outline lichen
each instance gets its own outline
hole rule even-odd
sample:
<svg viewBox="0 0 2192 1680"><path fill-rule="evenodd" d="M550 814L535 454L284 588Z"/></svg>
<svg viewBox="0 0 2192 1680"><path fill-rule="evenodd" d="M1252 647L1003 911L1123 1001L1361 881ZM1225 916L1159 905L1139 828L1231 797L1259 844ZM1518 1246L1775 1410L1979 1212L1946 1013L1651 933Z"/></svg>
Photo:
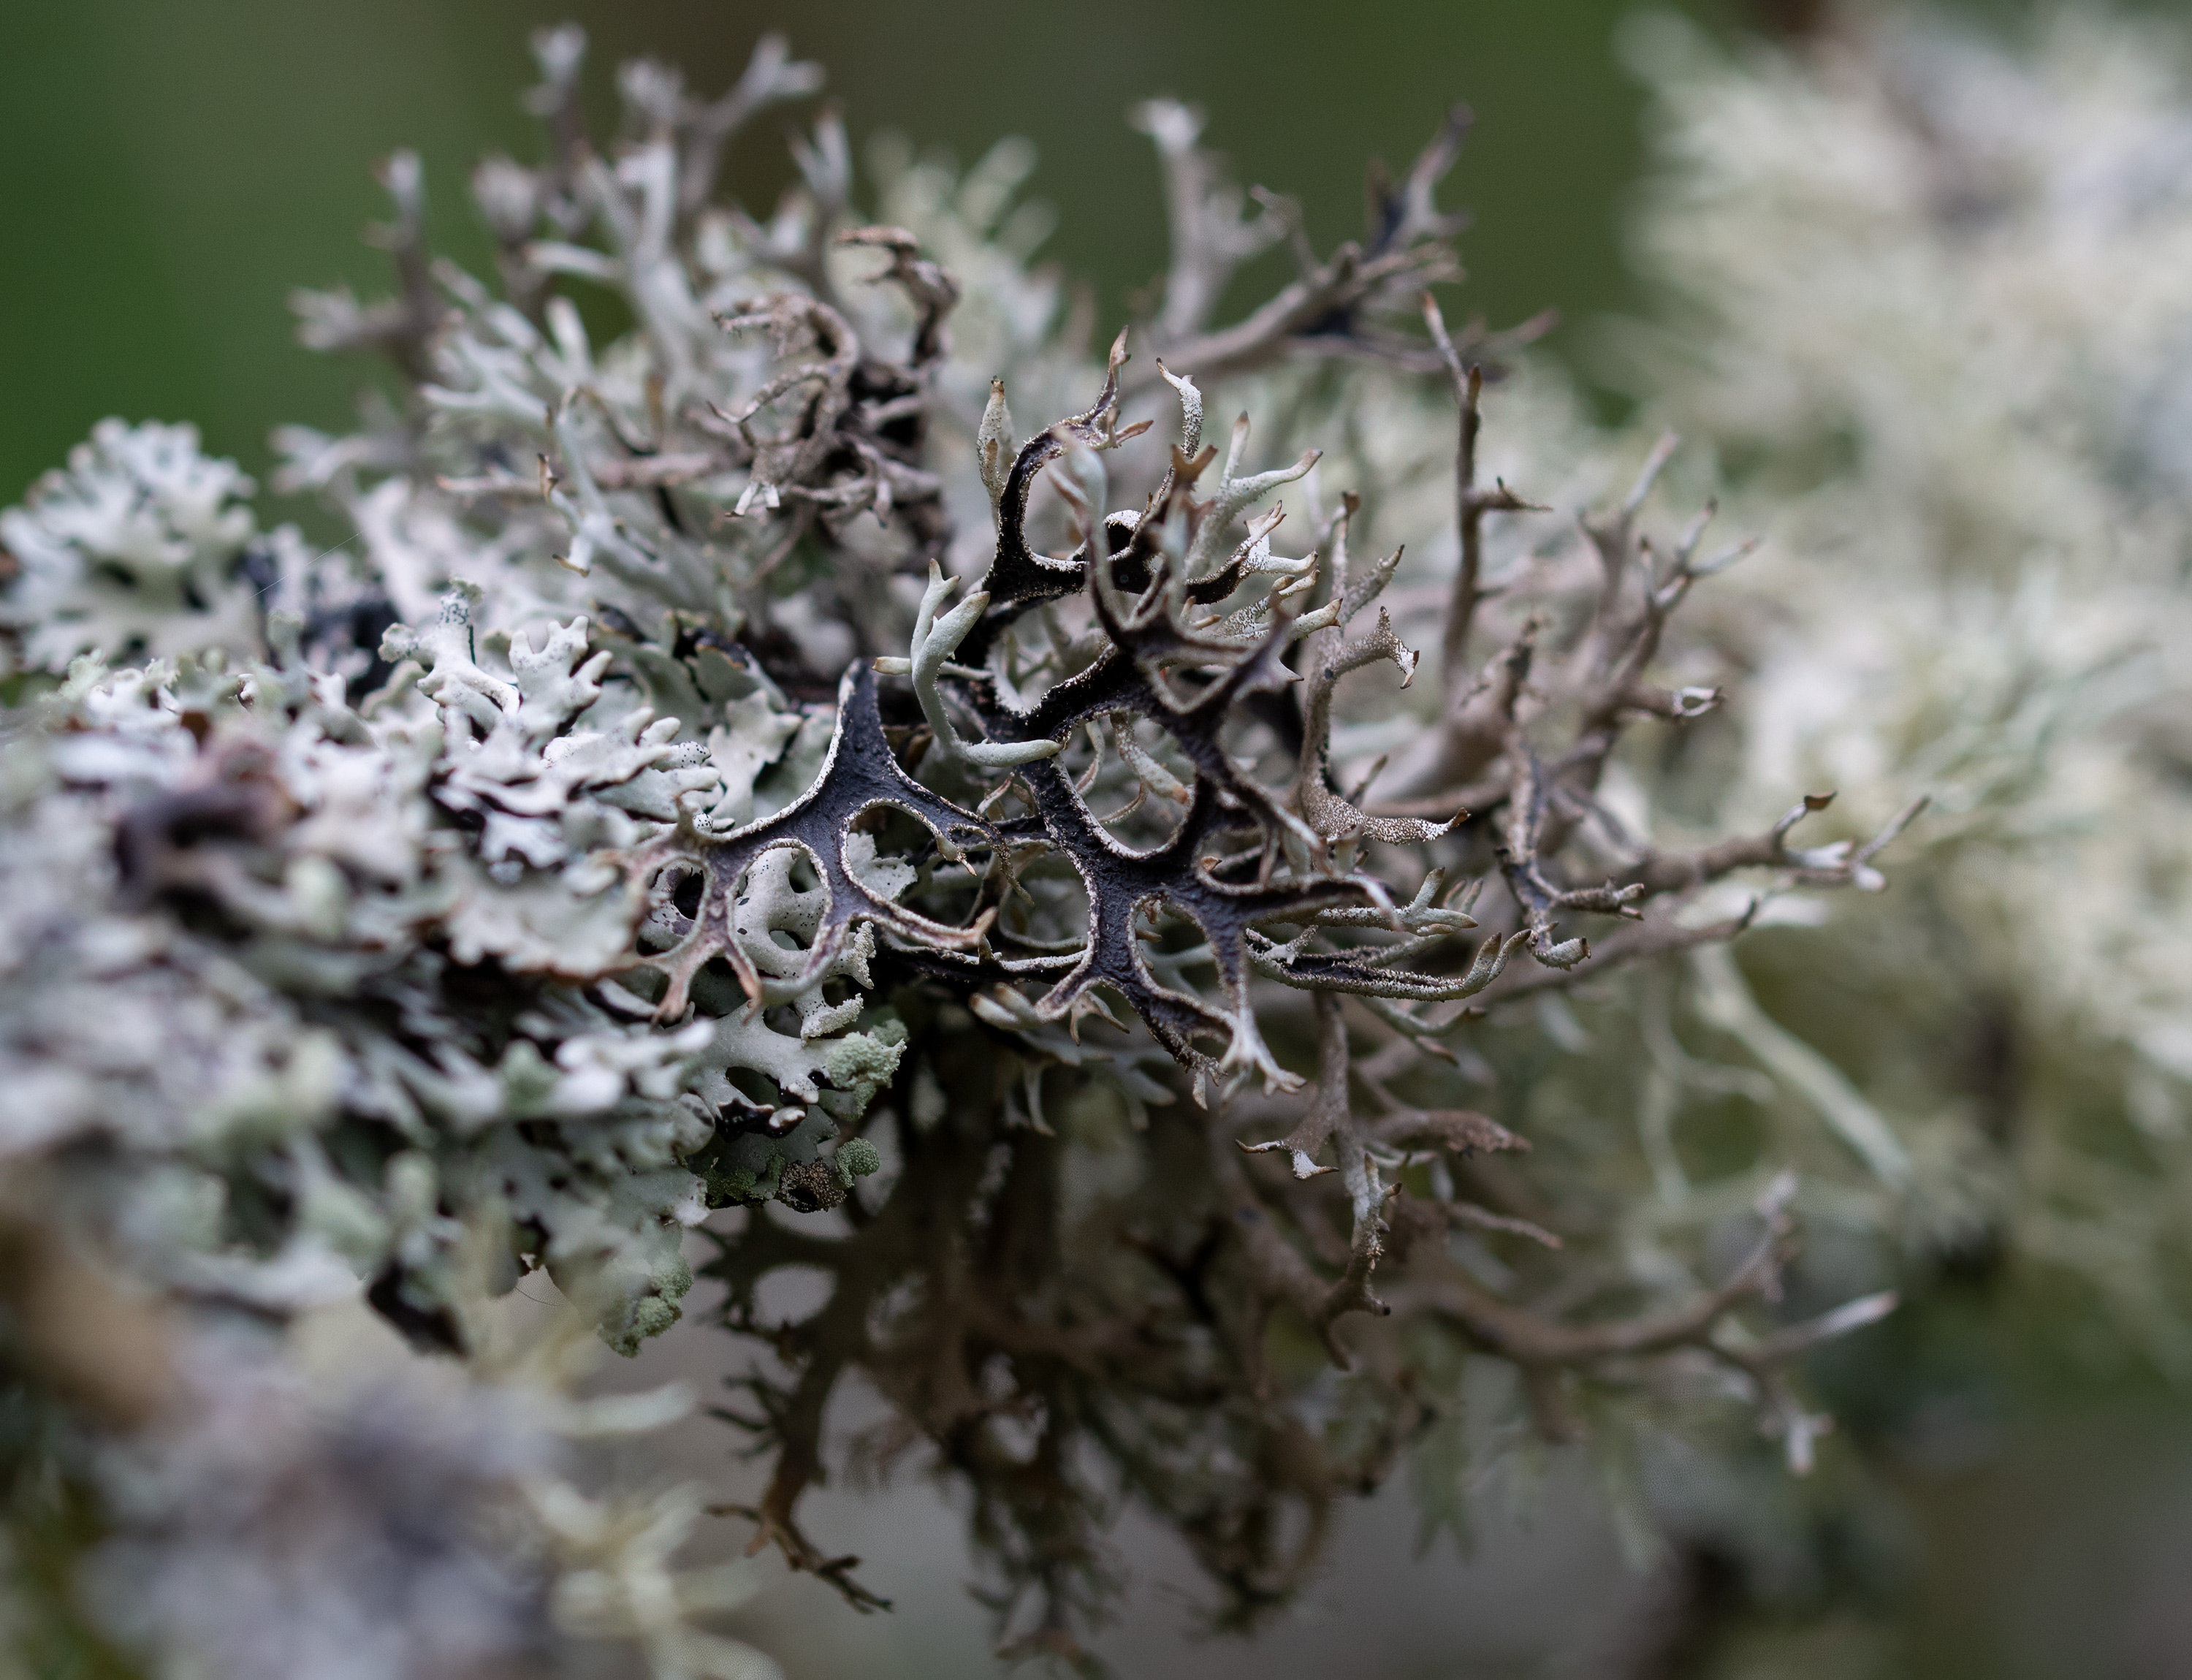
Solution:
<svg viewBox="0 0 2192 1680"><path fill-rule="evenodd" d="M1141 111L1170 174L1177 242L1157 315L1094 362L1005 227L1018 155L898 169L861 216L842 122L825 109L794 149L800 180L769 220L715 198L714 157L745 117L813 91L815 73L768 43L733 94L704 105L658 66L626 68L626 141L586 137L574 31L539 37L548 155L485 165L473 186L498 246L494 285L429 254L418 160L389 163L398 298L302 297L306 342L391 357L409 393L345 437L288 429L279 488L317 495L361 534L359 560L258 535L244 482L179 431L110 427L4 526L22 566L0 591L16 690L0 766L0 1077L19 1097L0 1124L10 1182L57 1186L26 1230L102 1254L197 1338L359 1296L416 1344L481 1360L480 1298L540 1269L623 1354L681 1318L701 1243L745 1426L771 1459L757 1536L866 1609L880 1601L800 1527L839 1380L862 1373L968 1489L1007 1629L1061 1654L1106 1598L1101 1521L1121 1489L1174 1525L1239 1617L1281 1602L1313 1565L1335 1499L1376 1483L1442 1413L1464 1350L1504 1360L1543 1436L1650 1385L1715 1391L1806 1471L1824 1426L1803 1397L1798 1356L1886 1312L1884 1289L1780 1311L1807 1175L1894 1174L1893 1135L1760 1159L1716 1187L1716 1219L1639 1258L1613 1198L1548 1197L1482 1158L1527 1150L1537 1116L1480 1114L1478 1022L1530 1016L1567 1043L1572 990L1734 940L1770 894L1886 883L1875 860L1910 814L1818 844L1791 840L1827 801L1782 787L1783 819L1694 847L1633 831L1618 813L1626 740L1679 741L1721 706L1726 672L1679 610L1746 550L1704 547L1709 510L1663 531L1653 495L1673 447L1620 448L1635 482L1564 537L1477 457L1487 403L1525 334L1450 334L1428 289L1456 279L1458 219L1436 203L1466 124L1457 111L1375 206L1371 236L1321 255L1285 200L1247 218L1183 106ZM1460 443L1429 542L1366 554L1377 501L1339 487L1337 459L1236 420L1219 450L1202 432L1221 389L1359 440L1384 418ZM1298 273L1259 308L1219 323L1237 265L1285 239ZM829 1274L825 1306L791 1320L757 1306L762 1280L793 1266ZM607 1625L659 1642L644 1606L668 1591L654 1552ZM164 1597L128 1637L195 1651L208 1635ZM612 291L631 330L597 345L574 298ZM190 1543L166 1504L139 1522L149 1546ZM656 1645L660 1672L694 1671L690 1649ZM1760 896L1724 907L1715 894L1747 871Z"/></svg>

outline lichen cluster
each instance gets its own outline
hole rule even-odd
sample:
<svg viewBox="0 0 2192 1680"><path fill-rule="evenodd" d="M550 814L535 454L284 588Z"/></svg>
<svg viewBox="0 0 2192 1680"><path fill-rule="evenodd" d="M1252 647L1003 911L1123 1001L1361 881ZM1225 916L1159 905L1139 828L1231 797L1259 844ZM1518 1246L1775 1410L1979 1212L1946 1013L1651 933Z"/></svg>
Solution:
<svg viewBox="0 0 2192 1680"><path fill-rule="evenodd" d="M1554 1439L1616 1415L1755 1420L1801 1472L1822 1429L1794 1368L1813 1345L1880 1317L1888 1294L1783 1289L1812 1173L1906 1171L1862 1104L1724 1175L1648 1242L1590 1174L1589 1129L1570 1129L1537 1177L1487 1053L1570 1040L1572 987L1724 946L1789 889L1884 884L1873 860L1907 821L1801 845L1826 795L1784 787L1780 820L1690 848L1636 821L1637 766L1721 709L1726 671L1681 629L1685 603L1748 548L1707 549L1710 509L1660 532L1648 507L1674 443L1573 526L1479 465L1485 394L1517 340L1448 332L1428 289L1458 275L1436 188L1462 137L1458 114L1374 206L1369 237L1319 256L1293 205L1267 194L1252 219L1177 106L1143 110L1169 173L1176 248L1157 315L1097 362L1030 254L1008 148L961 175L895 157L860 214L842 126L825 113L794 148L802 180L765 221L716 195L716 157L742 122L819 83L774 42L712 103L649 64L623 70L624 133L591 140L578 98L583 41L568 29L539 37L545 159L482 164L474 193L499 250L494 284L430 255L416 160L391 162L395 300L300 299L307 343L388 355L409 383L349 436L284 431L280 489L316 494L355 534L324 551L258 522L248 484L182 428L107 426L1 523L10 708L0 763L0 1052L9 1238L103 1278L158 1320L176 1369L283 1362L280 1327L357 1294L412 1340L471 1363L443 1477L426 1446L374 1495L455 1511L516 1497L561 1540L462 1564L464 1614L373 1673L531 1650L555 1628L637 1629L665 1671L734 1671L734 1656L647 1619L637 1566L585 1575L545 1477L554 1426L497 1432L481 1301L541 1267L624 1352L677 1319L703 1247L738 1420L771 1456L756 1535L866 1607L875 1596L801 1529L797 1500L847 1450L825 1428L831 1397L858 1374L889 1403L876 1456L924 1445L966 1487L1012 1645L1065 1656L1112 1586L1103 1523L1122 1496L1173 1524L1241 1617L1283 1598L1313 1561L1336 1498L1456 1450L1462 1362L1488 1355L1519 1417ZM61 1431L53 1454L128 1547L198 1548L199 1437L227 1414L175 1379L103 1414L69 1404L71 1382L128 1386L119 1304L75 1311L25 1285L9 1348ZM99 1626L179 1664L223 1651L188 1568L134 1563L173 1592L95 1591ZM1443 514L1403 550L1374 546L1379 414L1438 441ZM1342 437L1369 500L1242 420L1206 445L1206 405L1223 388ZM1236 265L1285 242L1296 277L1236 322L1214 318ZM821 1304L786 1319L761 1300L779 1271L826 1277ZM165 1452L171 1498L139 1506L115 1466Z"/></svg>

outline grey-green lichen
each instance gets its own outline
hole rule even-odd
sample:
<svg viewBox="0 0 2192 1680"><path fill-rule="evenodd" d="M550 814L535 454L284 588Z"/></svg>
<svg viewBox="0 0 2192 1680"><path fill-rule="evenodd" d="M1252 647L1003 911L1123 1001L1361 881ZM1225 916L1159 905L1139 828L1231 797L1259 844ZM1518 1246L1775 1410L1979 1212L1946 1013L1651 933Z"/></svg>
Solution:
<svg viewBox="0 0 2192 1680"><path fill-rule="evenodd" d="M705 1242L717 1322L764 1350L730 1377L773 1463L759 1536L865 1607L875 1598L799 1526L838 1381L863 1374L970 1490L1008 1622L1033 1605L1032 1648L1062 1653L1109 1590L1099 1523L1122 1487L1174 1524L1239 1614L1280 1602L1312 1566L1333 1503L1456 1420L1463 1356L1498 1362L1514 1430L1563 1437L1585 1411L1619 1441L1666 1395L1687 1426L1765 1431L1798 1473L1818 1449L1800 1357L1890 1309L1884 1287L1782 1305L1801 1220L1879 1208L1915 1170L1864 1127L1793 1132L1669 1209L1650 1205L1624 1117L1532 1108L1552 1157L1538 1186L1481 1158L1529 1146L1492 1059L1583 1043L1570 989L1731 940L1759 914L1727 889L1883 886L1875 858L1904 820L1795 844L1827 800L1785 786L1738 838L1672 844L1631 732L1681 739L1721 706L1715 643L1681 634L1684 602L1745 551L1704 549L1704 517L1651 530L1672 447L1577 447L1567 420L1518 429L1590 518L1558 534L1509 483L1539 469L1476 436L1511 342L1448 332L1427 290L1458 273L1436 190L1466 125L1452 113L1357 242L1319 257L1293 206L1268 196L1252 220L1176 104L1142 110L1169 172L1176 245L1158 316L1099 358L1031 256L1010 146L960 174L888 151L863 214L842 123L825 110L795 148L800 180L768 220L715 197L715 152L737 122L816 83L774 43L712 105L657 66L627 68L624 140L585 138L575 31L539 38L549 154L482 165L473 191L498 245L493 283L430 256L417 160L391 160L398 299L300 298L307 342L391 357L406 388L346 436L286 428L277 489L314 496L357 534L356 553L260 527L248 483L180 429L110 426L0 525L15 566L0 592L9 708L0 749L0 1164L51 1207L0 1209L37 1243L85 1243L160 1303L186 1342L361 1298L414 1342L482 1360L482 1301L541 1270L624 1354L680 1319ZM562 1613L654 1640L661 1553L590 1569ZM1202 431L1220 388L1329 427L1330 439ZM1298 271L1261 309L1219 320L1237 265L1283 241ZM793 1321L762 1311L760 1285L800 1267L831 1277L825 1306ZM590 1530L517 1467L507 1471L568 1551ZM150 1637L197 1660L220 1643L172 1605ZM632 324L597 343L575 297L606 287ZM651 1649L662 1672L724 1671L693 1643ZM1715 994L1742 1028L1740 974ZM187 1532L173 1501L140 1527Z"/></svg>

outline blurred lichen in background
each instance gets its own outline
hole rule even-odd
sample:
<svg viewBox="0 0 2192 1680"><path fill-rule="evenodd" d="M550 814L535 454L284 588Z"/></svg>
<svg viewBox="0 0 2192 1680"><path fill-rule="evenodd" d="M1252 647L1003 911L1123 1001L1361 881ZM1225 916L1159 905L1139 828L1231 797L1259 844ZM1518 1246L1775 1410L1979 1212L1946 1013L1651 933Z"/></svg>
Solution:
<svg viewBox="0 0 2192 1680"><path fill-rule="evenodd" d="M1668 1610L1624 1659L1643 1672L1718 1636L1680 1560L1731 1559L1753 1603L1784 1615L1880 1602L1897 1565L1883 1467L1928 1399L1907 1351L1942 1285L1986 1270L2007 1317L2069 1280L2081 1356L2183 1374L2183 654L2167 360L2183 321L2151 255L2178 223L2185 118L2156 41L2066 22L2022 59L1959 35L1853 21L1738 66L1668 24L1631 37L1660 99L1663 163L1639 234L1667 306L1626 340L1641 426L1603 431L1516 330L1449 333L1431 292L1459 277L1437 188L1468 127L1456 111L1339 245L1282 196L1236 188L1179 104L1136 111L1166 169L1171 266L1118 343L1035 257L1026 147L1004 142L963 172L882 145L863 179L833 110L799 118L793 189L764 217L716 191L725 141L822 81L774 38L719 96L648 61L621 67L618 133L589 133L579 31L537 36L543 155L474 172L493 279L435 257L418 160L386 163L394 297L300 294L308 345L385 357L402 381L345 434L283 428L277 491L314 496L357 534L330 550L260 522L251 483L180 426L106 425L1 522L8 709L0 754L9 1631L32 1671L379 1675L534 1671L614 1637L662 1675L768 1673L769 1659L700 1625L762 1578L674 1565L707 1495L605 1471L579 1443L667 1422L694 1397L572 1400L583 1323L624 1353L680 1322L701 1254L730 1421L771 1466L757 1505L715 1513L871 1609L875 1584L801 1520L801 1494L848 1466L922 1460L958 1487L1007 1654L1075 1665L1125 1583L1105 1534L1123 1504L1156 1515L1204 1566L1218 1621L1243 1628L1287 1602L1321 1557L1337 1503L1404 1468L1433 1538L1560 1442L1586 1440L1637 1557L1666 1563ZM1236 311L1236 271L1285 251L1292 277ZM1767 542L1707 543L1715 488ZM831 1405L859 1383L885 1420L848 1440ZM561 1317L512 1310L537 1268L573 1306Z"/></svg>
<svg viewBox="0 0 2192 1680"><path fill-rule="evenodd" d="M1652 411L1715 450L1732 506L1767 537L1759 561L1717 599L1738 614L1726 631L1751 669L1727 746L1753 786L1796 775L1877 813L1921 785L1932 803L1901 849L1895 903L1850 906L1812 934L1760 938L1743 955L1755 997L1831 1058L1819 1100L1858 1097L1907 1140L1915 1169L1897 1268L1909 1305L1885 1336L1826 1383L1841 1415L1860 1423L1878 1483L1816 1517L1817 1563L1794 1574L1743 1534L1743 1507L1674 1491L1697 1557L1737 1560L1761 1599L1872 1617L1880 1661L1897 1661L1892 1609L1945 1568L1883 1540L1869 1562L1846 1540L1857 1511L1884 1537L1897 1527L1884 1488L1980 1464L2023 1415L2192 1377L2192 1270L2183 1231L2191 1188L2191 818L2185 721L2192 650L2184 407L2191 386L2192 46L2178 24L2061 8L1995 36L1924 13L1831 8L1789 49L1730 55L1664 18L1631 30L1626 44L1653 89L1654 167L1633 227L1635 258L1656 303L1612 342ZM2178 1672L2192 1637L2155 1604L2128 1626L2094 1613L2091 1672ZM1770 1043L1719 1014L1771 1066ZM1982 1661L2047 1665L2005 1645Z"/></svg>

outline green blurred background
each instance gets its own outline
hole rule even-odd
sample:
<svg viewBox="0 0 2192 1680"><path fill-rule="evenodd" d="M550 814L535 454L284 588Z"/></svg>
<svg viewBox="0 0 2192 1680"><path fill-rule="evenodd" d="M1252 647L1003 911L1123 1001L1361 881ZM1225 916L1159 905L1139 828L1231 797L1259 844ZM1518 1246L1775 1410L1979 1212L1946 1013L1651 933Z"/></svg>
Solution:
<svg viewBox="0 0 2192 1680"><path fill-rule="evenodd" d="M425 155L439 248L484 269L486 245L464 191L471 162L490 148L530 155L536 134L517 98L534 75L525 37L538 26L575 17L592 37L593 98L612 117L608 66L643 53L680 65L696 89L712 94L735 77L759 33L783 28L801 55L823 61L860 148L881 128L970 160L1002 134L1028 135L1042 153L1033 190L1062 213L1048 254L1094 284L1109 319L1163 263L1163 212L1150 146L1124 120L1130 103L1163 92L1200 103L1242 177L1299 197L1322 249L1359 229L1365 160L1405 163L1453 100L1468 100L1480 119L1447 197L1474 208L1468 306L1503 323L1556 305L1566 319L1553 351L1584 365L1591 320L1630 300L1620 257L1619 207L1641 161L1641 93L1619 65L1614 36L1637 0L1280 0L1186 7L1140 0L1078 6L987 0L771 0L730 7L705 0L380 0L349 5L304 0L18 0L0 63L0 500L11 500L103 414L196 420L214 449L260 467L271 425L345 420L360 371L294 346L284 297L296 285L383 287L382 262L357 235L383 209L369 164L405 145ZM763 120L735 147L728 185L749 201L771 202L787 175L778 121ZM1801 0L1689 0L1684 9L1724 31Z"/></svg>
<svg viewBox="0 0 2192 1680"><path fill-rule="evenodd" d="M823 61L860 146L880 128L970 160L1001 134L1026 134L1042 152L1034 191L1062 213L1048 254L1096 286L1108 318L1163 262L1162 210L1151 149L1123 116L1138 99L1168 92L1199 103L1242 178L1299 197L1321 249L1359 229L1365 160L1404 163L1455 98L1470 102L1480 119L1447 197L1474 207L1468 306L1506 323L1552 304L1565 315L1552 350L1588 373L1589 323L1630 300L1620 259L1619 209L1641 160L1639 91L1619 65L1614 35L1638 0L1267 0L1252 6L1111 0L1101 6L981 0L771 0L732 7L702 0L379 0L350 5L303 0L17 0L0 63L0 501L11 500L103 414L197 420L214 449L262 466L271 425L345 420L360 370L297 349L284 300L291 287L351 282L369 294L382 289L382 264L357 233L383 210L369 164L404 145L425 155L440 249L484 268L486 247L464 189L471 162L489 148L530 155L536 135L517 97L534 75L525 38L539 25L575 17L592 36L593 96L611 116L608 66L642 53L675 62L708 94L734 79L759 33L784 28L801 55ZM776 121L741 137L728 185L768 203L787 174ZM1725 31L1804 0L1688 0L1683 9ZM2016 0L1964 0L1965 9L2017 10Z"/></svg>
<svg viewBox="0 0 2192 1680"><path fill-rule="evenodd" d="M1131 102L1162 92L1197 101L1242 177L1300 197L1321 249L1359 230L1365 160L1405 163L1453 99L1470 100L1481 119L1447 197L1475 207L1470 305L1502 322L1553 303L1582 321L1622 301L1616 209L1638 161L1639 99L1612 44L1626 0L1374 0L1345 8L1299 0L1191 7L1124 0L1099 7L960 0L919 5L852 0L727 6L695 0L378 0L368 5L277 0L77 0L77 4L16 5L0 75L0 204L9 237L0 294L0 499L10 500L103 414L196 420L214 449L262 466L271 425L343 420L360 370L296 349L284 300L291 287L350 281L370 294L383 288L382 261L357 236L383 209L368 165L399 146L424 153L441 248L483 267L485 244L465 193L465 172L483 150L531 154L536 135L517 97L534 75L525 37L538 25L575 16L592 36L592 92L610 117L609 66L640 53L675 62L703 93L728 85L764 29L786 29L799 54L825 62L860 148L881 128L970 159L1001 134L1027 134L1041 149L1035 191L1062 212L1048 254L1095 284L1110 317L1163 263L1163 211L1151 148L1124 120ZM763 120L735 148L730 185L769 203L785 177L779 120Z"/></svg>

